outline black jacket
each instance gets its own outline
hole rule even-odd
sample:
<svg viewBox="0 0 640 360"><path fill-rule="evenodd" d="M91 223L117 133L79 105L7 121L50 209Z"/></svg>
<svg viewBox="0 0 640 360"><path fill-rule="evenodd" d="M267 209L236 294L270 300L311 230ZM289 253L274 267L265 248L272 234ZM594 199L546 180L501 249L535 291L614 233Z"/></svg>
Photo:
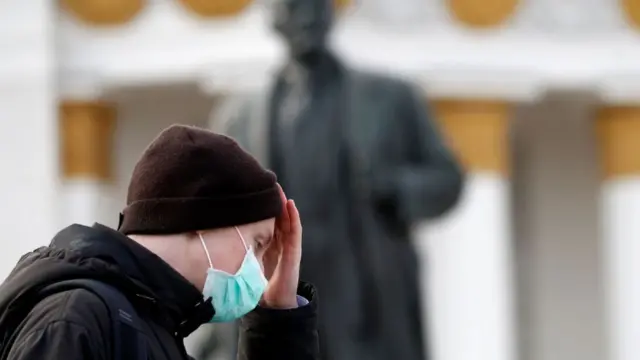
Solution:
<svg viewBox="0 0 640 360"><path fill-rule="evenodd" d="M183 338L212 317L213 310L209 302L203 302L202 293L157 256L125 236L107 227L97 224L92 227L73 225L61 231L48 247L43 247L25 255L0 288L0 343L9 324L16 321L19 325L14 334L13 345L0 356L12 360L34 359L69 360L81 359L112 360L112 335L108 309L96 295L84 289L74 289L39 299L37 295L43 287L68 279L88 278L100 280L117 288L132 302L142 321L150 360L170 360L189 359L183 344ZM277 359L314 360L319 358L316 324L316 298L314 289L310 285L300 284L299 293L310 301L309 305L294 310L274 310L258 308L242 319L239 349L239 360Z"/></svg>

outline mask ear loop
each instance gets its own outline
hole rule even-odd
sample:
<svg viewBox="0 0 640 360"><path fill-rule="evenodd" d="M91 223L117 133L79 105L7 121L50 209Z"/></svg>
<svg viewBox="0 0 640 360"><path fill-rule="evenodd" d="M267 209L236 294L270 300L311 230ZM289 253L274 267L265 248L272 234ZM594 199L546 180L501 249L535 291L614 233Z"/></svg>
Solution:
<svg viewBox="0 0 640 360"><path fill-rule="evenodd" d="M238 227L236 226L234 227L240 238L241 239L244 246L246 252L250 251L249 250L249 247L247 245L245 240Z"/></svg>
<svg viewBox="0 0 640 360"><path fill-rule="evenodd" d="M209 251L208 250L206 246L205 242L201 233L198 233L198 235L200 239L208 260L210 267L211 268L213 269L214 268L212 262Z"/></svg>

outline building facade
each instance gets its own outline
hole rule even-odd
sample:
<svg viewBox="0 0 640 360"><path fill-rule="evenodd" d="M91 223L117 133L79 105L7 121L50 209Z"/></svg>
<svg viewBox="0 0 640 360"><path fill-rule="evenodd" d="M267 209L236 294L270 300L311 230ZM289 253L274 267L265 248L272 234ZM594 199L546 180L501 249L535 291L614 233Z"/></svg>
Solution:
<svg viewBox="0 0 640 360"><path fill-rule="evenodd" d="M336 0L340 16L335 33L335 46L350 65L404 76L424 89L425 99L470 175L461 205L446 218L416 228L416 245L423 257L430 339L436 360L633 360L640 354L640 230L633 217L640 212L640 0ZM6 276L21 254L46 243L58 229L70 222L116 224L125 196L128 177L139 154L159 130L175 122L207 126L216 120L215 111L236 95L261 89L283 57L282 46L269 28L268 4L259 0L88 0L35 1L5 0L0 5L0 137L3 249L0 277Z"/></svg>

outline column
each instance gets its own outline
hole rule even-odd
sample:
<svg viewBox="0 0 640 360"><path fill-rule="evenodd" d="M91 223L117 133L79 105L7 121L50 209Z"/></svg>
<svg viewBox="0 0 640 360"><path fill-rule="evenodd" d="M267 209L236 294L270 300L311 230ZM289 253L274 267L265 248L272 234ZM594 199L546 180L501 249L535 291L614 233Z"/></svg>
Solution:
<svg viewBox="0 0 640 360"><path fill-rule="evenodd" d="M512 283L513 272L511 243L508 126L511 107L508 103L497 101L467 101L443 100L433 102L434 113L451 145L467 172L466 186L458 207L446 216L426 225L419 236L422 249L425 253L424 277L428 296L429 308L426 313L433 358L444 360L515 360L515 342L514 305Z"/></svg>
<svg viewBox="0 0 640 360"><path fill-rule="evenodd" d="M606 298L610 355L610 360L636 360L640 351L640 264L640 222L637 218L640 214L640 107L628 106L600 108L597 119L597 132L600 149L600 157L602 172L601 209L602 248L604 263L604 291Z"/></svg>
<svg viewBox="0 0 640 360"><path fill-rule="evenodd" d="M56 17L55 3L48 1L27 2L20 0L5 0L0 7L0 79L0 156L2 167L0 179L0 226L2 233L0 240L0 281L4 280L21 255L38 247L47 244L57 229L56 210L58 203L58 168L56 152L57 143L55 78L55 31L52 31Z"/></svg>
<svg viewBox="0 0 640 360"><path fill-rule="evenodd" d="M61 148L60 152L65 195L64 206L65 223L78 223L90 226L101 218L100 209L103 204L105 190L112 178L112 142L116 118L114 108L105 103L94 101L65 101L60 104L60 126ZM118 215L113 213L114 218Z"/></svg>

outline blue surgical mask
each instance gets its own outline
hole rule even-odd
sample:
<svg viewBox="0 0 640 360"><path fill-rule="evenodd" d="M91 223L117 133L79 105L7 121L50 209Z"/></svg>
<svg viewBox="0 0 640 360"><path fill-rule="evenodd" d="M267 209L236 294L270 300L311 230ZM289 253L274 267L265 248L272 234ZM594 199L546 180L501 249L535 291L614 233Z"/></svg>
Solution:
<svg viewBox="0 0 640 360"><path fill-rule="evenodd" d="M217 323L220 322L229 322L239 318L256 308L265 290L267 283L259 263L252 248L248 247L239 229L236 226L236 230L243 243L246 253L242 264L239 270L234 275L214 268L211 258L201 233L199 233L200 238L210 265L207 274L203 291L205 298L212 297L212 304L215 310L215 314L209 322Z"/></svg>

